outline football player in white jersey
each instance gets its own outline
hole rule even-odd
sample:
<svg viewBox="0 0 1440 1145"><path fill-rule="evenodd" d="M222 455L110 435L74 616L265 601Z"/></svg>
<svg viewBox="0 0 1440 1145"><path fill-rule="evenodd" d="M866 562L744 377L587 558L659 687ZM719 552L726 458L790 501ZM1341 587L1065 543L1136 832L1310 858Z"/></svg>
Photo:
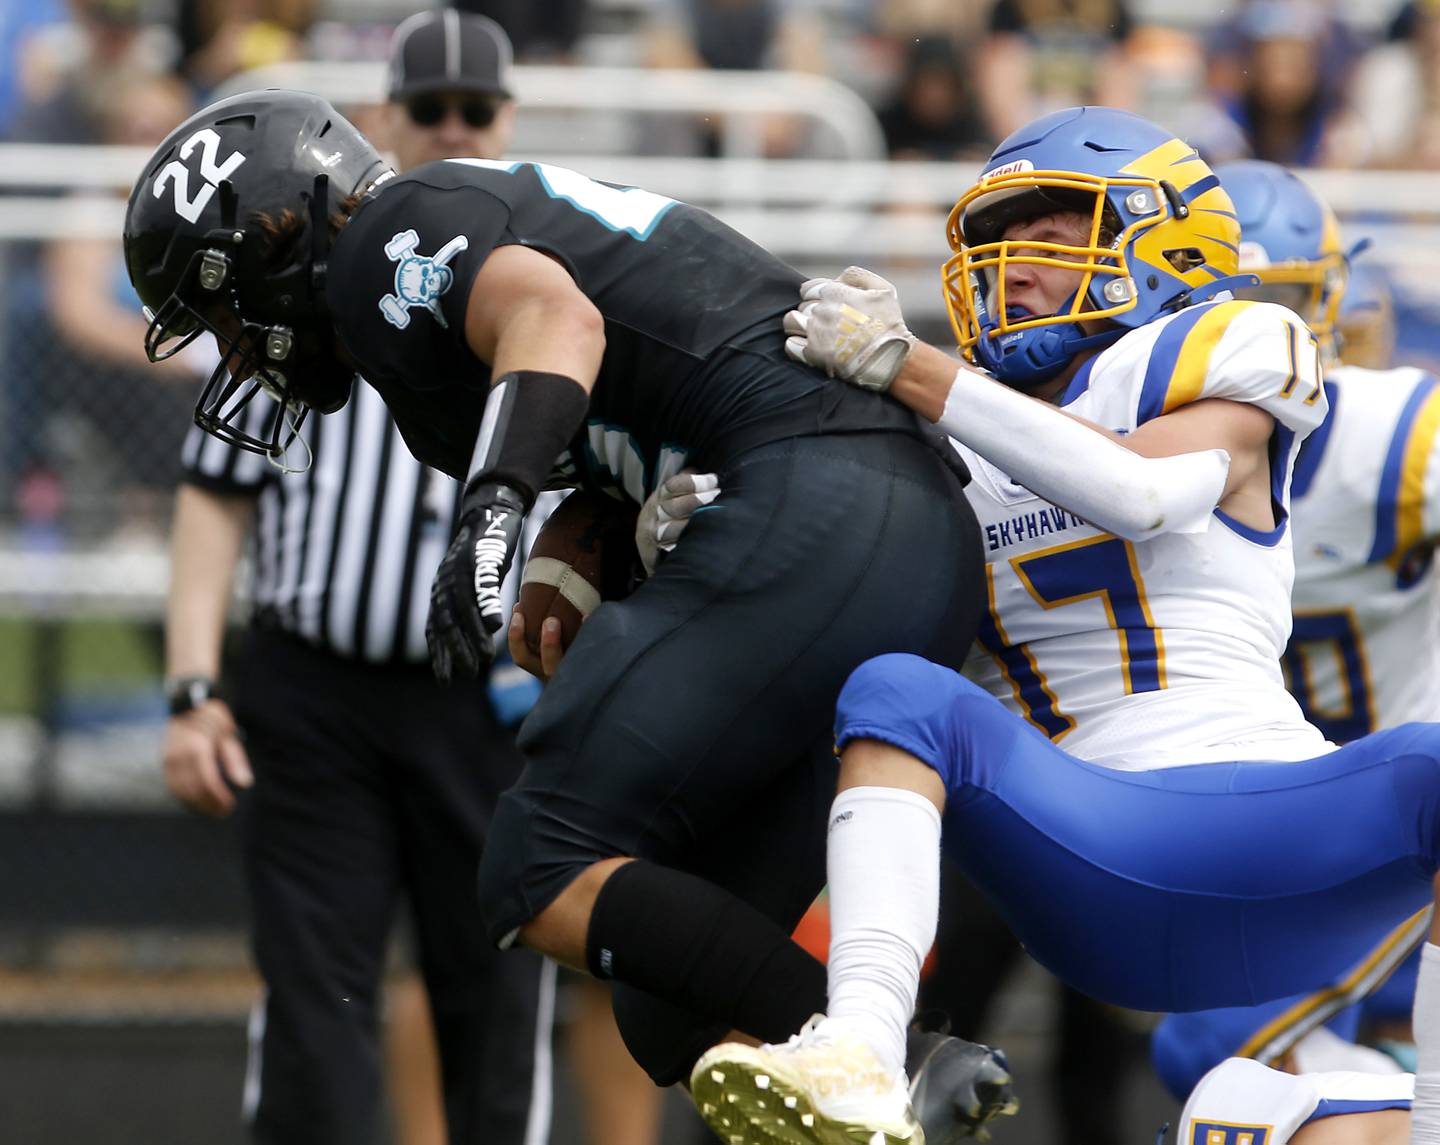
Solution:
<svg viewBox="0 0 1440 1145"><path fill-rule="evenodd" d="M1433 565L1434 544L1440 533L1440 384L1416 368L1377 369L1339 362L1345 347L1335 332L1350 269L1333 211L1294 174L1271 162L1245 161L1222 165L1216 172L1235 204L1242 226L1240 265L1262 281L1246 295L1284 303L1305 317L1326 355L1327 418L1301 447L1292 483L1292 524L1295 548L1294 627L1284 658L1287 683L1309 719L1334 743L1347 743L1381 727L1440 719L1440 602ZM1181 1099L1217 1060L1232 1053L1272 1063L1285 1058L1302 1071L1318 1057L1332 1068L1399 1070L1389 1059L1313 1028L1331 1020L1344 1038L1354 1037L1360 1010L1347 1008L1363 985L1360 979L1264 1006L1173 1016L1158 1027L1151 1046L1155 1067L1171 1092ZM1387 996L1414 984L1413 964L1407 964L1386 987Z"/></svg>
<svg viewBox="0 0 1440 1145"><path fill-rule="evenodd" d="M1310 720L1336 744L1409 721L1440 719L1440 608L1432 553L1440 533L1440 382L1419 368L1370 369L1347 363L1333 332L1345 289L1348 261L1332 211L1293 174L1274 164L1251 161L1227 165L1216 172L1236 203L1242 222L1241 268L1261 277L1255 296L1294 304L1334 359L1325 369L1329 415L1302 448L1292 483L1295 546L1294 631L1285 656L1288 684Z"/></svg>
<svg viewBox="0 0 1440 1145"><path fill-rule="evenodd" d="M781 1047L720 1046L700 1059L691 1083L702 1112L729 1142L917 1142L900 1063L921 962L934 936L942 812L946 853L994 900L1032 956L1095 998L1136 1009L1182 1011L1260 1002L1333 980L1429 903L1440 847L1440 729L1411 724L1334 750L1284 689L1279 662L1289 634L1292 564L1288 489L1297 447L1326 414L1318 343L1295 313L1268 302L1233 300L1240 226L1218 179L1189 146L1146 120L1110 109L1083 107L1046 116L1005 140L951 214L947 298L966 365L912 338L890 284L863 270L805 284L803 305L787 317L792 353L850 383L887 391L949 432L975 476L967 492L986 536L992 620L963 676L908 655L881 656L858 668L841 694L835 731L843 768L827 843L832 924L828 1013ZM1426 1137L1427 1050L1422 1037L1415 1142Z"/></svg>

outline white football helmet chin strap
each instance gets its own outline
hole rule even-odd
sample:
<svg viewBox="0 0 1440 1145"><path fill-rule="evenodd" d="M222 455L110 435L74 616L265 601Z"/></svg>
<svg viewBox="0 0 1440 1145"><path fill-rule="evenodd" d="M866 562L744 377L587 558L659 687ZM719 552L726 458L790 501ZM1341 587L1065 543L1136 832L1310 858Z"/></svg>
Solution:
<svg viewBox="0 0 1440 1145"><path fill-rule="evenodd" d="M283 475L291 475L307 472L313 464L313 452L308 442L300 433L302 413L293 402L282 401L278 413L284 426L279 455L266 451L266 461ZM290 465L289 454L298 441L303 453L303 462L297 465Z"/></svg>

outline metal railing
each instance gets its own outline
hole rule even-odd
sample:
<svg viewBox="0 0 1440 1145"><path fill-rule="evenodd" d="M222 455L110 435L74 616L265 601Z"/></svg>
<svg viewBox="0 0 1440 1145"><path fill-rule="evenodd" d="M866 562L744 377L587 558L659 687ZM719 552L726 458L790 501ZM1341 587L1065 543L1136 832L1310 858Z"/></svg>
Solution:
<svg viewBox="0 0 1440 1145"><path fill-rule="evenodd" d="M948 255L943 228L944 214L979 172L975 164L872 161L717 159L518 152L516 156L572 167L598 179L639 186L705 207L755 241L807 273L833 272L850 262L866 263L893 276L910 312L918 321L939 320L943 310L936 269ZM53 191L27 195L25 189L65 187L86 191L127 190L147 155L142 149L0 144L0 189L15 192L0 200L0 239L47 239L80 234L101 238L119 233L125 204L117 197L89 202L84 210L58 210ZM1412 289L1440 294L1432 269L1440 262L1440 198L1433 173L1316 171L1304 175L1335 208L1350 237L1368 236L1375 244L1365 258L1393 270Z"/></svg>
<svg viewBox="0 0 1440 1145"><path fill-rule="evenodd" d="M765 118L782 115L813 121L842 159L880 159L886 154L883 134L870 106L850 88L825 76L775 71L740 71L522 65L513 68L513 85L518 107L516 150L534 150L542 123L556 116L577 117L574 131L551 130L552 139L569 138L569 147L592 150L595 121L619 117L682 118L708 117L718 126L720 154L727 159L762 156ZM228 80L215 94L219 97L268 86L312 91L339 105L372 104L382 100L385 87L384 65L373 62L322 62L298 61L247 71ZM618 142L617 136L601 134L602 145Z"/></svg>

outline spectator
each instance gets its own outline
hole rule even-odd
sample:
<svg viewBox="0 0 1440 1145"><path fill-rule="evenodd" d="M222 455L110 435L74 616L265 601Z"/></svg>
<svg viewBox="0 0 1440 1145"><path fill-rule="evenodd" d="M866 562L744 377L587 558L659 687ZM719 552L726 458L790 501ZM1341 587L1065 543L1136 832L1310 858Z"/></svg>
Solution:
<svg viewBox="0 0 1440 1145"><path fill-rule="evenodd" d="M967 42L979 36L986 26L991 0L880 0L876 3L869 3L864 0L851 0L849 7L862 27L872 28L876 33L899 40L928 35L946 35L960 42Z"/></svg>
<svg viewBox="0 0 1440 1145"><path fill-rule="evenodd" d="M1215 161L1246 156L1292 166L1324 166L1364 163L1369 151L1368 139L1348 104L1349 79L1359 46L1323 0L1252 0L1216 32L1212 42L1209 84L1213 96L1241 134L1240 155L1221 145L1207 146L1194 142Z"/></svg>
<svg viewBox="0 0 1440 1145"><path fill-rule="evenodd" d="M972 70L953 40L942 35L925 35L912 40L897 93L890 104L878 114L891 158L949 160L968 156L983 157L994 145L986 134L969 80Z"/></svg>
<svg viewBox="0 0 1440 1145"><path fill-rule="evenodd" d="M648 62L655 67L710 68L736 70L756 70L766 68L817 73L824 70L823 26L811 0L654 0L647 35Z"/></svg>
<svg viewBox="0 0 1440 1145"><path fill-rule="evenodd" d="M111 197L77 196L65 202L64 236L42 246L37 267L39 312L29 311L19 291L11 337L22 349L23 362L7 377L14 415L25 427L26 469L47 469L62 477L73 507L84 507L87 493L103 493L124 506L126 527L159 521L160 498L174 485L176 454L190 419L196 385L213 363L212 353L195 345L158 371L148 363L143 349L144 319L126 273L115 220L121 207ZM139 74L120 84L116 75L104 77L107 87L114 85L99 120L102 142L153 149L191 110L188 91L170 76Z"/></svg>
<svg viewBox="0 0 1440 1145"><path fill-rule="evenodd" d="M228 78L242 71L300 57L303 37L315 19L316 0L178 0L177 25L181 55L180 70L203 97Z"/></svg>
<svg viewBox="0 0 1440 1145"><path fill-rule="evenodd" d="M159 70L159 59L142 19L138 0L69 0L74 19L68 30L72 41L47 64L56 74L16 110L9 135L14 142L97 143L104 137L106 113L119 93L145 74Z"/></svg>
<svg viewBox="0 0 1440 1145"><path fill-rule="evenodd" d="M17 107L41 91L49 76L37 76L33 41L37 32L60 22L64 17L64 7L60 0L32 0L26 3L0 3L0 138L5 137Z"/></svg>
<svg viewBox="0 0 1440 1145"><path fill-rule="evenodd" d="M572 61L576 43L583 29L586 6L585 0L463 0L456 7L493 19L508 32L518 58L526 62L566 63Z"/></svg>
<svg viewBox="0 0 1440 1145"><path fill-rule="evenodd" d="M1018 127L1050 111L1067 106L1093 103L1129 109L1136 103L1127 44L1134 26L1126 0L997 0L990 13L988 35L979 57L980 99L992 137L1003 140Z"/></svg>
<svg viewBox="0 0 1440 1145"><path fill-rule="evenodd" d="M156 371L146 357L143 344L146 321L126 274L118 235L110 238L82 237L97 228L80 223L75 229L77 235L48 243L43 259L51 315L58 335L105 373L114 370L140 370L153 388ZM192 109L188 92L180 82L166 75L141 76L117 93L103 117L104 143L154 149ZM181 355L160 364L159 372L170 381L199 382L198 367ZM182 394L180 426L186 425L194 394ZM75 202L76 219L99 204L87 197ZM167 461L175 456L173 449L165 454ZM114 385L107 376L105 386Z"/></svg>
<svg viewBox="0 0 1440 1145"><path fill-rule="evenodd" d="M1356 70L1357 103L1374 142L1377 159L1386 165L1430 169L1440 168L1440 3L1435 0L1411 0L1402 7L1388 29L1387 43L1369 53Z"/></svg>
<svg viewBox="0 0 1440 1145"><path fill-rule="evenodd" d="M825 30L814 0L654 0L645 34L645 62L651 67L732 70L776 69L820 74L826 71ZM792 156L806 143L801 125L794 117L774 115L764 118L761 128L763 154L772 157ZM708 120L701 130L700 149L707 154L718 154L720 140Z"/></svg>

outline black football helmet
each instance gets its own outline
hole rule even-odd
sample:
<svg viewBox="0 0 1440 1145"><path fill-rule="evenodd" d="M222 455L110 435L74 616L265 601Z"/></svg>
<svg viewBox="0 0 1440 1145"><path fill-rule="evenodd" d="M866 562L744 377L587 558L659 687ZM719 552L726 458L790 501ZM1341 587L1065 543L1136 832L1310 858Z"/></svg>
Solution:
<svg viewBox="0 0 1440 1145"><path fill-rule="evenodd" d="M325 295L330 218L348 196L372 186L388 169L370 142L323 98L302 91L268 90L245 93L216 102L185 121L156 150L130 195L123 232L128 273L150 319L144 346L152 362L172 356L205 331L215 335L221 356L197 403L194 420L207 431L242 448L281 457L310 407L331 413L347 401L354 372L338 360ZM275 416L246 425L246 408L262 389L280 404ZM277 250L260 222L300 224L295 240Z"/></svg>

